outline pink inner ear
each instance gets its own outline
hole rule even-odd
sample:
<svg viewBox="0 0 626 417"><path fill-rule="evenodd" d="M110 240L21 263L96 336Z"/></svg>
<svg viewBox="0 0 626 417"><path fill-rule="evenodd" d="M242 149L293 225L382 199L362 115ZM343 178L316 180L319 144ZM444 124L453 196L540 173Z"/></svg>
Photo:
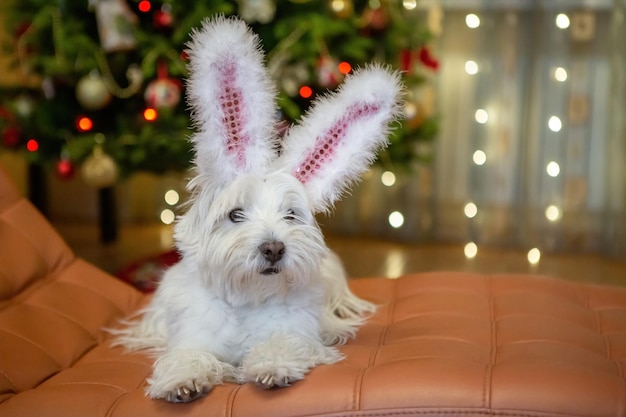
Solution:
<svg viewBox="0 0 626 417"><path fill-rule="evenodd" d="M249 135L243 133L243 127L246 122L242 109L246 107L241 89L237 86L236 73L236 65L232 62L225 62L218 68L221 78L219 81L220 88L219 95L219 102L223 116L222 120L223 128L226 137L225 148L228 154L235 156L238 167L241 168L246 164L245 150L250 141Z"/></svg>
<svg viewBox="0 0 626 417"><path fill-rule="evenodd" d="M321 168L331 162L337 149L344 141L349 130L362 119L370 117L379 110L379 106L375 104L365 103L357 103L350 106L342 116L334 121L330 128L321 135L316 138L315 147L307 155L302 162L296 169L293 175L302 183L306 184L310 179L314 177Z"/></svg>

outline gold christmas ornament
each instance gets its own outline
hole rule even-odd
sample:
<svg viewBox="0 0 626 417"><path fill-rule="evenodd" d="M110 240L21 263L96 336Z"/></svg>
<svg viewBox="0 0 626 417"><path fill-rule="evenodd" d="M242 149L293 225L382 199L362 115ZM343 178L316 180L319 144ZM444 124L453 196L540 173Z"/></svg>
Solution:
<svg viewBox="0 0 626 417"><path fill-rule="evenodd" d="M82 179L89 185L98 188L103 188L108 187L114 184L118 177L118 168L116 162L110 156L105 153L100 144L96 144L91 155L84 162L81 169Z"/></svg>
<svg viewBox="0 0 626 417"><path fill-rule="evenodd" d="M354 9L354 5L352 0L329 0L329 6L331 10L337 17L341 18L345 18L350 17L353 13Z"/></svg>
<svg viewBox="0 0 626 417"><path fill-rule="evenodd" d="M35 106L34 100L29 96L24 94L20 94L15 100L14 104L16 112L20 117L26 118L31 116Z"/></svg>
<svg viewBox="0 0 626 417"><path fill-rule="evenodd" d="M76 87L76 98L82 107L88 110L99 110L105 107L110 103L112 96L108 90L102 78L97 71L93 71L79 80Z"/></svg>

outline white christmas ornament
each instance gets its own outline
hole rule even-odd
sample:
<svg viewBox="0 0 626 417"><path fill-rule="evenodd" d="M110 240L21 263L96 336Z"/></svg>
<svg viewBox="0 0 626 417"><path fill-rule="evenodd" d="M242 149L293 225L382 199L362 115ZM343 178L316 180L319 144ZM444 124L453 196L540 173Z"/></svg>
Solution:
<svg viewBox="0 0 626 417"><path fill-rule="evenodd" d="M134 27L138 21L137 17L123 0L89 0L89 4L90 8L95 8L97 24L102 48L105 52L131 50L136 47L136 40L134 34Z"/></svg>
<svg viewBox="0 0 626 417"><path fill-rule="evenodd" d="M103 108L108 105L111 100L112 96L105 84L102 78L97 71L93 71L79 80L76 87L76 98L82 107L89 110L98 110Z"/></svg>
<svg viewBox="0 0 626 417"><path fill-rule="evenodd" d="M274 17L276 9L275 1L271 0L238 0L239 10L239 15L248 23L257 22L264 24L269 23Z"/></svg>
<svg viewBox="0 0 626 417"><path fill-rule="evenodd" d="M101 145L97 144L94 148L92 155L85 160L82 166L81 173L84 180L88 185L98 188L103 188L108 187L114 184L118 177L118 167L114 160L104 152Z"/></svg>

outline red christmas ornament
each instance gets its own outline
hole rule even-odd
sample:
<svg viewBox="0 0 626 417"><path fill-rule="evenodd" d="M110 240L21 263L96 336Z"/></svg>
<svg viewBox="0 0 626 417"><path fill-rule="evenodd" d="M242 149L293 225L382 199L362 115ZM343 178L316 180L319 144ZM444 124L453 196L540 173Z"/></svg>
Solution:
<svg viewBox="0 0 626 417"><path fill-rule="evenodd" d="M362 28L362 32L364 35L371 36L379 34L385 31L388 26L389 22L389 17L386 9L381 6L376 8L367 7L364 11L362 17L363 26Z"/></svg>
<svg viewBox="0 0 626 417"><path fill-rule="evenodd" d="M17 127L13 126L8 126L3 130L2 135L2 144L7 147L15 147L19 144L20 140L20 131Z"/></svg>
<svg viewBox="0 0 626 417"><path fill-rule="evenodd" d="M6 121L5 127L2 131L2 144L7 147L14 147L19 144L20 138L20 131L18 127L16 122L15 117L12 112L8 109L4 107L0 107L0 120Z"/></svg>
<svg viewBox="0 0 626 417"><path fill-rule="evenodd" d="M400 52L399 62L399 66L401 71L409 73L412 72L413 68L413 60L414 62L412 50L406 49L402 49Z"/></svg>
<svg viewBox="0 0 626 417"><path fill-rule="evenodd" d="M32 24L32 22L23 22L19 24L18 24L16 28L14 33L15 37L15 39L18 39L27 32L30 28Z"/></svg>
<svg viewBox="0 0 626 417"><path fill-rule="evenodd" d="M418 59L422 65L436 72L439 68L439 62L432 54L430 50L427 46L422 46L419 50L415 51L415 50L404 49L400 51L399 62L399 66L402 71L409 73L413 72L414 64Z"/></svg>
<svg viewBox="0 0 626 417"><path fill-rule="evenodd" d="M343 75L339 70L336 61L329 55L324 55L319 58L317 65L318 86L319 85L324 88L333 88L337 86L343 79Z"/></svg>
<svg viewBox="0 0 626 417"><path fill-rule="evenodd" d="M439 67L439 62L432 54L428 47L424 46L419 50L419 59L423 65L435 71L437 71Z"/></svg>
<svg viewBox="0 0 626 417"><path fill-rule="evenodd" d="M153 17L153 24L156 29L168 29L172 28L174 19L171 10L171 6L168 4L164 4L160 9L154 12Z"/></svg>
<svg viewBox="0 0 626 417"><path fill-rule="evenodd" d="M169 77L166 62L159 62L157 70L157 79L149 83L146 89L144 96L147 106L157 108L173 108L180 102L181 96L182 85L180 81Z"/></svg>
<svg viewBox="0 0 626 417"><path fill-rule="evenodd" d="M61 158L56 165L56 170L57 174L61 179L68 180L73 178L75 174L75 166L70 160Z"/></svg>

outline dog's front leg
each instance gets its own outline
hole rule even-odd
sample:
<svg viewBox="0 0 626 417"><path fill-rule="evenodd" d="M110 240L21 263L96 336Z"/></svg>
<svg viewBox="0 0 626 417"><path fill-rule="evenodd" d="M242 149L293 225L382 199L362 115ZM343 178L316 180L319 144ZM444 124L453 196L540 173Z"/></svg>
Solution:
<svg viewBox="0 0 626 417"><path fill-rule="evenodd" d="M167 351L156 359L153 368L153 374L148 380L149 386L146 391L147 395L154 399L164 399L171 402L189 402L203 396L210 391L213 386L220 383L225 379L231 379L235 373L235 369L232 365L219 361L214 355L207 351L190 349L175 349Z"/></svg>
<svg viewBox="0 0 626 417"><path fill-rule="evenodd" d="M334 363L342 359L341 354L334 348L323 345L320 341L294 333L281 332L274 333L267 339L252 346L242 362L240 373L243 382L249 381L254 382L263 388L267 388L288 386L293 382L304 378L305 374L313 367L319 364L327 364Z"/></svg>

